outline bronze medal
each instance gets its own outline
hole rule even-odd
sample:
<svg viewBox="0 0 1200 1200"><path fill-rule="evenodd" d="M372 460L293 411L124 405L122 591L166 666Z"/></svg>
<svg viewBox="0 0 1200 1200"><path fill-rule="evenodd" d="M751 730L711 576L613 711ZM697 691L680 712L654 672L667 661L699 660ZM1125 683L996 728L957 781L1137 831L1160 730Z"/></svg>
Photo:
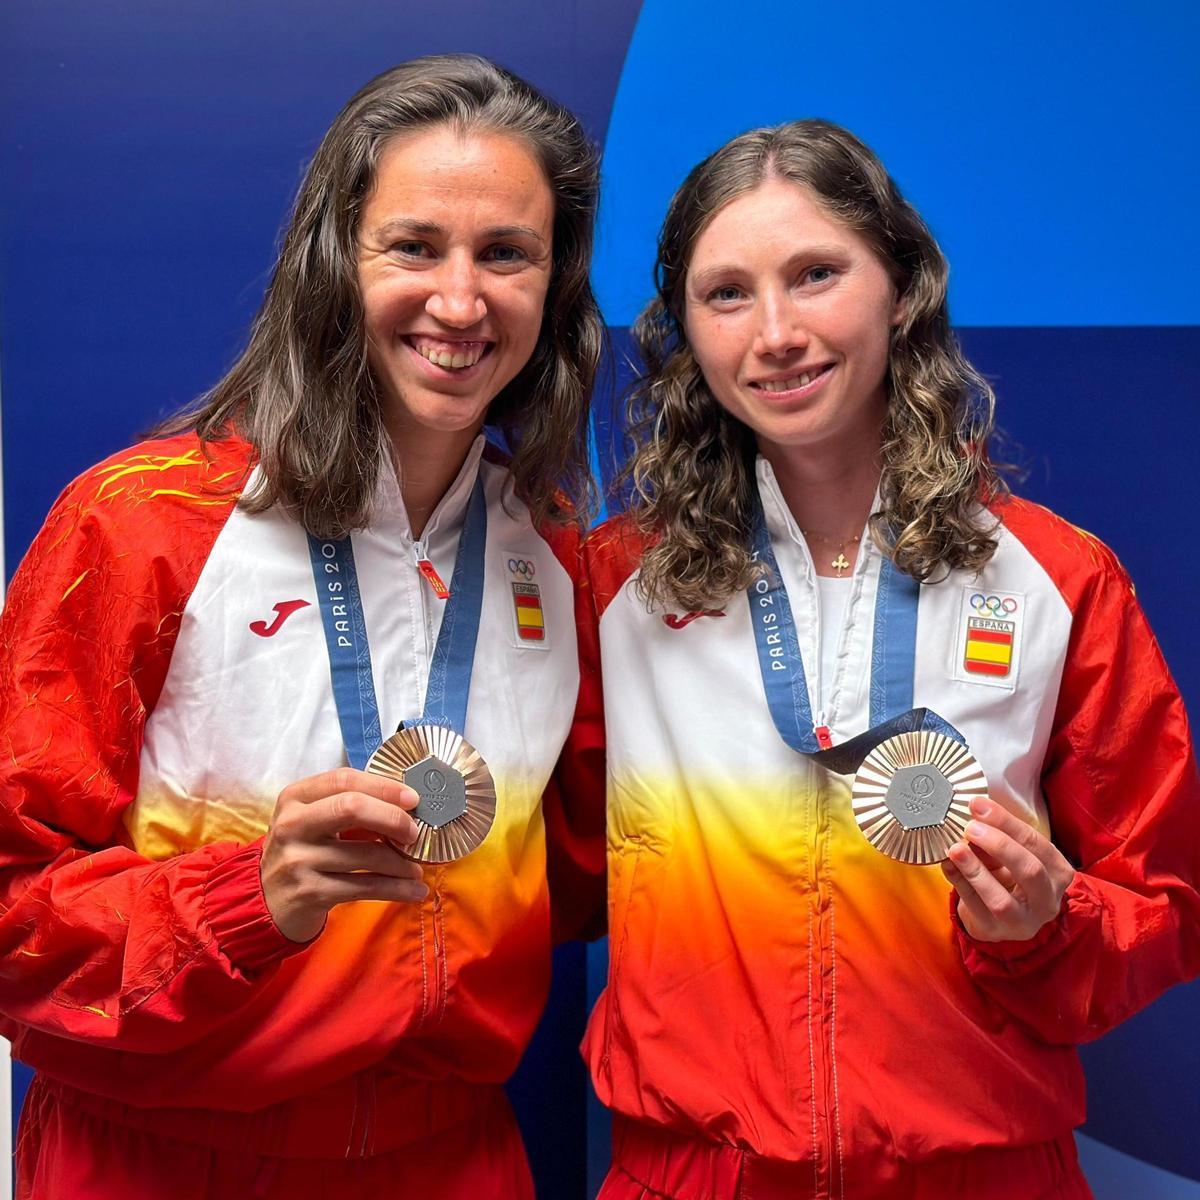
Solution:
<svg viewBox="0 0 1200 1200"><path fill-rule="evenodd" d="M920 731L897 734L883 741L868 754L856 774L852 790L853 809L856 822L871 844L883 853L902 862L923 865L944 861L951 846L962 839L970 815L970 799L987 795L988 785L982 769L965 745L942 733Z"/></svg>
<svg viewBox="0 0 1200 1200"><path fill-rule="evenodd" d="M411 813L418 826L418 837L407 847L390 842L402 855L419 862L434 864L452 862L472 852L484 841L493 823L496 809L496 787L484 759L464 738L446 725L420 724L398 730L376 750L366 765L367 771L397 780L416 790L421 800Z"/></svg>

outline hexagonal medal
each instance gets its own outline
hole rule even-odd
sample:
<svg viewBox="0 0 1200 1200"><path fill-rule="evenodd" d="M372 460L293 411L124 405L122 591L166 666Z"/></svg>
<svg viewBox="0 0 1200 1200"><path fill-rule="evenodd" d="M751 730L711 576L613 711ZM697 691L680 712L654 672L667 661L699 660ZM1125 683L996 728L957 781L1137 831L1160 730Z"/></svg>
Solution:
<svg viewBox="0 0 1200 1200"><path fill-rule="evenodd" d="M466 856L483 842L493 823L496 809L495 785L487 765L477 751L460 735L445 725L424 724L403 728L391 736L375 752L365 767L370 772L398 780L417 791L419 803L411 813L418 826L418 837L410 846L389 842L404 856L424 863L446 863Z"/></svg>
<svg viewBox="0 0 1200 1200"><path fill-rule="evenodd" d="M890 857L911 864L933 864L945 859L952 844L962 839L966 823L970 818L970 799L987 794L988 786L981 767L965 746L947 735L926 731L898 734L882 742L864 758L853 783L852 798L856 823L873 846Z"/></svg>

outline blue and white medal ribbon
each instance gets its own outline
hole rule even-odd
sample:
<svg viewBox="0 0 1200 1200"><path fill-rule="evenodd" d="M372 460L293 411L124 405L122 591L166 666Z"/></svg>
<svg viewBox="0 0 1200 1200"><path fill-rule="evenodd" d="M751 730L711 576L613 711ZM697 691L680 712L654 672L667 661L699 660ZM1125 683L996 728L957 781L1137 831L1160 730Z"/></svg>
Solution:
<svg viewBox="0 0 1200 1200"><path fill-rule="evenodd" d="M883 557L877 594L872 647L869 730L835 747L825 727L815 727L795 620L770 539L761 505L757 505L753 530L753 557L768 569L747 591L761 675L772 720L786 745L839 775L857 772L853 793L856 820L874 846L905 862L936 862L963 833L970 797L986 793L986 783L960 732L931 709L913 707L919 584Z"/></svg>
<svg viewBox="0 0 1200 1200"><path fill-rule="evenodd" d="M415 721L406 721L383 745L366 627L350 537L331 540L307 536L324 632L339 723L350 766L397 778L417 791L421 801L412 813L420 832L413 846L397 847L403 853L424 862L446 862L470 852L483 840L495 816L495 787L485 762L463 736L481 612L486 555L487 509L481 476L473 488L458 546L450 589L430 667L423 712Z"/></svg>
<svg viewBox="0 0 1200 1200"><path fill-rule="evenodd" d="M334 540L320 540L309 534L308 543L331 671L332 686L347 758L352 767L362 770L382 739L379 714L373 679L369 645L350 537Z"/></svg>

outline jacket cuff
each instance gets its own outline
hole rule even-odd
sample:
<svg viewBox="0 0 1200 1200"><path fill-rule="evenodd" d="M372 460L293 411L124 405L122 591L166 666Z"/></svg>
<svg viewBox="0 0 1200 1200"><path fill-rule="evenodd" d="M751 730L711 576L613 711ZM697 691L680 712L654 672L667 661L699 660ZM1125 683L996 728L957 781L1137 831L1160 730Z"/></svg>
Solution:
<svg viewBox="0 0 1200 1200"><path fill-rule="evenodd" d="M205 886L204 905L205 919L220 949L235 966L247 974L256 974L274 965L282 959L305 948L307 944L292 941L279 930L266 905L261 882L262 838L218 862L211 869Z"/></svg>
<svg viewBox="0 0 1200 1200"><path fill-rule="evenodd" d="M1078 871L1064 894L1059 914L1044 925L1029 940L981 941L972 937L962 924L958 911L958 896L955 890L950 891L950 906L953 925L965 965L970 969L981 967L989 974L1022 975L1054 957L1099 915L1099 904L1082 872Z"/></svg>

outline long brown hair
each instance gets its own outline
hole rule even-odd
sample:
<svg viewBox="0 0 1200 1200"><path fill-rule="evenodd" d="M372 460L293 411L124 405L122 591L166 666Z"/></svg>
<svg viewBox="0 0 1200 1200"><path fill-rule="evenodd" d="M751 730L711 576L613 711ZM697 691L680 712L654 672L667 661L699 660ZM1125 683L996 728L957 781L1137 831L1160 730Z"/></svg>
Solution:
<svg viewBox="0 0 1200 1200"><path fill-rule="evenodd" d="M598 193L598 156L575 116L514 75L476 55L443 55L408 61L374 78L346 104L325 135L302 183L272 278L244 352L224 378L194 405L159 428L160 434L195 428L205 441L226 436L231 428L257 447L263 470L256 487L240 501L252 513L280 504L318 536L338 536L368 523L379 472L391 462L378 392L367 362L363 315L357 279L357 228L384 144L397 134L447 123L460 132L483 130L510 134L527 144L542 167L555 199L552 272L540 334L531 359L491 403L487 422L499 429L512 455L510 470L514 492L529 507L534 521L575 519L591 510L593 487L589 468L588 405L603 342L603 327L588 277Z"/></svg>
<svg viewBox="0 0 1200 1200"><path fill-rule="evenodd" d="M630 425L634 446L624 477L632 483L632 520L651 543L642 558L638 589L649 603L676 603L692 611L721 603L751 583L756 573L749 550L756 445L753 432L714 400L686 338L684 314L686 274L697 239L720 208L769 179L778 178L804 186L835 217L862 234L885 266L905 302L902 322L893 330L886 381L888 400L882 447L881 510L871 515L872 537L900 568L922 582L954 568L980 569L995 551L995 525L980 521L980 503L1007 491L987 453L995 411L993 390L963 356L950 328L946 298L948 266L929 229L901 194L874 152L843 128L822 120L805 120L742 133L694 168L672 200L660 234L656 270L657 295L639 317L633 331L645 367L630 397Z"/></svg>

